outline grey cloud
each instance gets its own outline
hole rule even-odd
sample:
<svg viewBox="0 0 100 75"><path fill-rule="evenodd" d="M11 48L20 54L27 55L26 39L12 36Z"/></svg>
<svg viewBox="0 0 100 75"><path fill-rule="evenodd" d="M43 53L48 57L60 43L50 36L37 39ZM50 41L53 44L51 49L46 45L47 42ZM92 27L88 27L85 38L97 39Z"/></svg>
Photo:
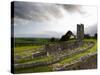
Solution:
<svg viewBox="0 0 100 75"><path fill-rule="evenodd" d="M66 4L68 5L65 4L61 6L65 7L63 8L65 9L69 12L72 13L77 12L81 14L85 14L85 13L82 9L82 5L72 5Z"/></svg>
<svg viewBox="0 0 100 75"><path fill-rule="evenodd" d="M17 18L15 17L29 20L45 20L43 19L48 20L51 18L49 17L53 17L57 18L62 16L60 10L59 11L59 6L55 4L51 4L41 3L34 3L30 2L32 3L28 2L15 2L14 7L14 17Z"/></svg>
<svg viewBox="0 0 100 75"><path fill-rule="evenodd" d="M85 29L85 34L90 34L92 37L96 32L97 34L97 24L95 24L86 28Z"/></svg>
<svg viewBox="0 0 100 75"><path fill-rule="evenodd" d="M61 18L63 15L60 9L61 8L65 9L66 10L70 13L73 13L77 11L78 12L83 13L81 10L81 6L77 5L72 5L62 4L58 4L44 3L40 3L26 2L20 2L16 1L15 3L14 1L14 17L17 18L15 17L29 20L40 21L47 20L51 20L53 18Z"/></svg>

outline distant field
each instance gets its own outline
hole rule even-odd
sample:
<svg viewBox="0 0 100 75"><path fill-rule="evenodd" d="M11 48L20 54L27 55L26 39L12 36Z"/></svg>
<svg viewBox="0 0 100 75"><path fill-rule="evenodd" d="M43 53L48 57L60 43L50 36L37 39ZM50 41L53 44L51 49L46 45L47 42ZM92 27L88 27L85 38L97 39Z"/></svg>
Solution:
<svg viewBox="0 0 100 75"><path fill-rule="evenodd" d="M15 38L15 46L27 46L38 45L42 45L46 44L50 42L50 38Z"/></svg>

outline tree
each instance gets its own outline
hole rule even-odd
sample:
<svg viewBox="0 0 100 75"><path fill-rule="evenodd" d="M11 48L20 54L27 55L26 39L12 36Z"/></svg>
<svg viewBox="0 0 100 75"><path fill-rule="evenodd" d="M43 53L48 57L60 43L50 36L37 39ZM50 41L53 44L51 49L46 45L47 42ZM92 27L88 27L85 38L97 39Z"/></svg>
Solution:
<svg viewBox="0 0 100 75"><path fill-rule="evenodd" d="M97 39L97 33L94 34L94 39Z"/></svg>
<svg viewBox="0 0 100 75"><path fill-rule="evenodd" d="M55 42L56 40L53 36L50 40L51 42Z"/></svg>
<svg viewBox="0 0 100 75"><path fill-rule="evenodd" d="M92 37L88 34L84 34L84 38L86 39L90 39Z"/></svg>
<svg viewBox="0 0 100 75"><path fill-rule="evenodd" d="M60 41L68 41L70 39L71 35L72 35L74 34L70 31L69 30L66 34L61 37Z"/></svg>

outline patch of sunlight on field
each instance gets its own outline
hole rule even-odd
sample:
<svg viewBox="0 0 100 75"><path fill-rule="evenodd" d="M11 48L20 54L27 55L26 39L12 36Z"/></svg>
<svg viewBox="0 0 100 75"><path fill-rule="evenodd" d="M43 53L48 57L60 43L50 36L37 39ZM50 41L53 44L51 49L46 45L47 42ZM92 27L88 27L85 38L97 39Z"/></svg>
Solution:
<svg viewBox="0 0 100 75"><path fill-rule="evenodd" d="M15 47L14 50L16 52L22 52L22 51L34 49L41 48L43 46L22 46L20 47Z"/></svg>
<svg viewBox="0 0 100 75"><path fill-rule="evenodd" d="M73 60L76 60L83 56L87 55L88 54L93 53L97 51L97 42L94 40L84 40L87 41L91 41L95 43L95 44L92 48L85 51L86 52L82 52L79 54L74 54L69 57L68 57L58 63L62 64L67 64L68 63L69 64L73 62L75 61Z"/></svg>
<svg viewBox="0 0 100 75"><path fill-rule="evenodd" d="M28 56L32 56L33 53L36 52L40 51L41 48L43 48L42 44L41 46L27 46L15 47L14 50L14 58L18 57L22 58ZM23 58L22 60L24 60Z"/></svg>

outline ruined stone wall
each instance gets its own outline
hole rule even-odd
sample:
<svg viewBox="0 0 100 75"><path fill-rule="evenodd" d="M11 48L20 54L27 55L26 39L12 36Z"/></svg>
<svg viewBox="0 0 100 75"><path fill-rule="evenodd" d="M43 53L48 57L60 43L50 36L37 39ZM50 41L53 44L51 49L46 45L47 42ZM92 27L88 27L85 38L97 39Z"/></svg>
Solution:
<svg viewBox="0 0 100 75"><path fill-rule="evenodd" d="M43 52L34 53L32 56L33 58L42 57L47 55L47 52L43 51Z"/></svg>
<svg viewBox="0 0 100 75"><path fill-rule="evenodd" d="M73 69L71 70L75 69L77 70L80 69L96 69L97 67L97 55L94 55L90 57L83 61L78 63L71 66L69 66Z"/></svg>
<svg viewBox="0 0 100 75"><path fill-rule="evenodd" d="M63 68L59 69L59 71L70 70L77 70L90 69L96 69L97 67L97 54L95 54L87 57L83 60L80 59L80 61L73 64L71 64Z"/></svg>
<svg viewBox="0 0 100 75"><path fill-rule="evenodd" d="M55 44L51 44L45 45L45 49L49 55L53 55L58 53L62 53L65 49L65 51L71 50L73 50L78 47L79 47L76 41L72 42L62 42Z"/></svg>

